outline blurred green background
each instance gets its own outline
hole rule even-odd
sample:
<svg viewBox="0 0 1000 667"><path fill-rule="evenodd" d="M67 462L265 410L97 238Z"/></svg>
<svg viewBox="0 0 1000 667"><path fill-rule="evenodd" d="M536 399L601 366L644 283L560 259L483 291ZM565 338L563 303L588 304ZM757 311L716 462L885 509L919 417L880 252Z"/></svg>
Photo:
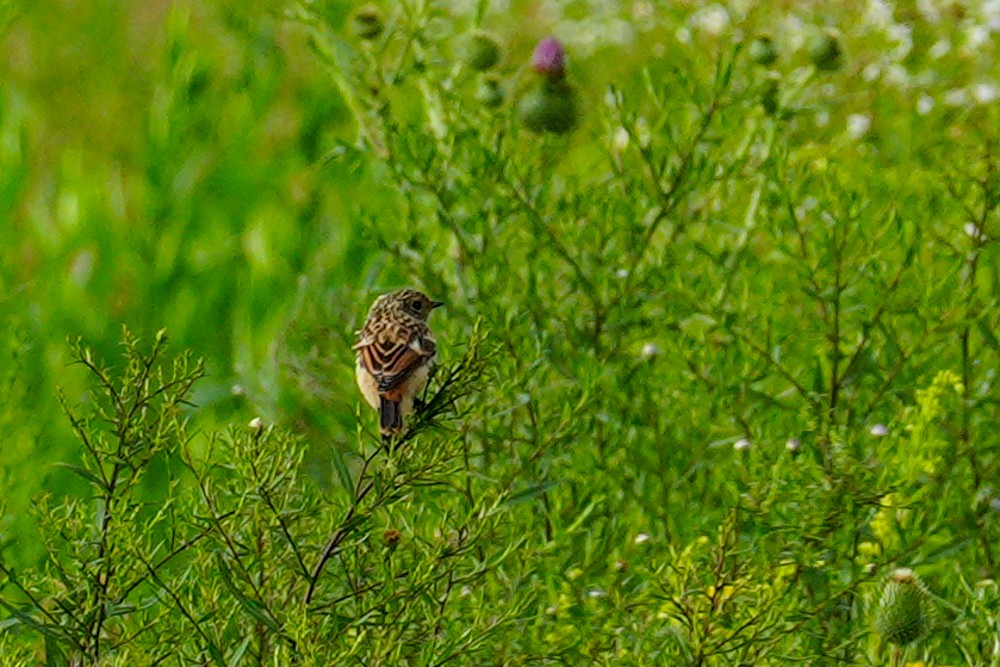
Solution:
<svg viewBox="0 0 1000 667"><path fill-rule="evenodd" d="M329 64L317 55L309 25L295 18L294 2L121 2L68 0L38 3L3 2L0 57L0 209L6 223L0 229L0 372L9 398L0 405L0 497L6 505L10 534L26 534L30 499L43 489L80 489L80 480L52 463L74 459L69 424L57 402L57 390L64 390L71 405L84 399L84 374L69 365L67 340L81 337L101 359L115 360L122 324L145 339L165 327L176 350L190 349L207 360L209 377L197 387L197 421L206 428L235 419L305 413L311 426L337 421L350 432L355 403L350 350L337 344L325 349L343 362L329 365L342 376L322 380L341 393L317 395L315 406L283 405L279 350L294 313L321 297L320 311L341 317L328 323L333 341L347 340L363 315L371 292L407 284L408 277L384 253L369 221L398 217L399 197L383 164L359 154L347 160L332 159L358 132ZM630 73L645 56L635 43L622 59L618 39L637 36L619 17L632 11L626 6L521 2L516 5L456 5L452 30L460 33L485 18L504 40L509 69L521 66L537 39L569 20L568 38L588 47L592 75L581 80L593 100L612 76ZM332 26L344 28L358 2L307 3ZM316 460L330 443L317 436ZM31 561L31 543L17 549Z"/></svg>

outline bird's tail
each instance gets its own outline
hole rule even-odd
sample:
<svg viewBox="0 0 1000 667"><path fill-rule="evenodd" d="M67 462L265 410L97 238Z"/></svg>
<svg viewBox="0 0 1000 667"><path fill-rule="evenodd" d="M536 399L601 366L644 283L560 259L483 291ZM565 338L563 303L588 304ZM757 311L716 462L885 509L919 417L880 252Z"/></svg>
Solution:
<svg viewBox="0 0 1000 667"><path fill-rule="evenodd" d="M403 428L403 422L400 402L391 400L381 395L380 400L380 432L384 435L396 434L401 432Z"/></svg>

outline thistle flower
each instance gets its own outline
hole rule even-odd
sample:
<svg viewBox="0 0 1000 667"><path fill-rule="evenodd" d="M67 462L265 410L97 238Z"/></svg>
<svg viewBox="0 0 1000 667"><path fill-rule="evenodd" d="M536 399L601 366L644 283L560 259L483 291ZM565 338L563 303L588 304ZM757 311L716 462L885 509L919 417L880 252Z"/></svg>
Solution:
<svg viewBox="0 0 1000 667"><path fill-rule="evenodd" d="M550 78L560 79L565 76L565 51L561 42L557 38L549 37L540 41L533 52L531 64L535 71Z"/></svg>
<svg viewBox="0 0 1000 667"><path fill-rule="evenodd" d="M899 568L890 573L879 603L876 620L876 628L883 639L898 646L904 646L920 638L926 633L929 622L927 603L928 592L913 570L906 568Z"/></svg>
<svg viewBox="0 0 1000 667"><path fill-rule="evenodd" d="M565 80L565 50L557 39L549 37L540 41L532 55L532 69L542 76L520 102L518 109L520 120L524 126L535 132L561 134L568 132L576 126L579 114L576 90Z"/></svg>

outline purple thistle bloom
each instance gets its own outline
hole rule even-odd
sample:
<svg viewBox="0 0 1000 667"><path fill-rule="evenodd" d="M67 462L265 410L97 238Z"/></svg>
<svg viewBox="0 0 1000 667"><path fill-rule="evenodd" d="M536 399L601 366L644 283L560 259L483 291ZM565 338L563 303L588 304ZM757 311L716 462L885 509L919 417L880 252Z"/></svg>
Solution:
<svg viewBox="0 0 1000 667"><path fill-rule="evenodd" d="M562 78L565 73L565 51L560 41L552 36L540 41L534 51L532 58L532 67L537 72L553 78Z"/></svg>

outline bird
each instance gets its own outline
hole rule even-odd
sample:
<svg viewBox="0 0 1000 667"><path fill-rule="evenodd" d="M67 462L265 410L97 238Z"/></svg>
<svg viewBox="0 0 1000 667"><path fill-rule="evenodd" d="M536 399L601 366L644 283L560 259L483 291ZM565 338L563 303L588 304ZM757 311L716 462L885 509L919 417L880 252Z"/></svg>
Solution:
<svg viewBox="0 0 1000 667"><path fill-rule="evenodd" d="M357 332L359 338L353 349L356 353L356 375L358 385L365 400L380 413L379 429L385 439L404 431L404 417L412 412L415 398L426 386L431 369L436 360L437 344L427 323L431 311L444 305L415 289L402 289L379 296L371 306L362 329Z"/></svg>

